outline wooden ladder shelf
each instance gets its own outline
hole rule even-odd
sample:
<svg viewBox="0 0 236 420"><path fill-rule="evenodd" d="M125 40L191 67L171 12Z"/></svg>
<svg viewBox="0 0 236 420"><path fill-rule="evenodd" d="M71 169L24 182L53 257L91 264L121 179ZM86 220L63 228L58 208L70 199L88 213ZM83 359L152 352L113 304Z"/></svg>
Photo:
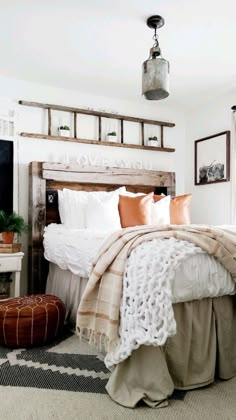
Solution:
<svg viewBox="0 0 236 420"><path fill-rule="evenodd" d="M78 108L49 104L45 104L20 100L18 104L26 106L35 107L47 110L48 116L48 134L41 134L22 132L20 135L24 137L37 138L60 141L74 142L90 144L96 144L115 147L121 147L141 149L169 152L175 152L174 148L164 147L164 127L175 127L174 123L145 119L122 115ZM74 128L73 137L65 137L52 135L52 110L74 113ZM92 116L98 117L98 139L94 140L82 139L77 137L78 133L77 120L77 114L91 115ZM102 118L120 120L120 143L116 142L110 142L102 141ZM141 144L132 144L124 143L124 121L135 122L141 124ZM160 126L160 131L161 135L160 140L160 147L145 146L144 131L144 125L146 124Z"/></svg>

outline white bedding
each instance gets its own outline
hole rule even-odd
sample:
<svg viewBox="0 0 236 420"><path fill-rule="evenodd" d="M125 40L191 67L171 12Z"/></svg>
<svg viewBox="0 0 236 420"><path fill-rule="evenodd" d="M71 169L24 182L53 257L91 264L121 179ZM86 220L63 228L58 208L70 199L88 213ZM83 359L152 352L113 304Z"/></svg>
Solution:
<svg viewBox="0 0 236 420"><path fill-rule="evenodd" d="M47 260L56 264L63 270L68 270L81 277L88 277L89 275L92 261L98 250L104 241L111 233L97 230L83 229L73 229L65 227L63 224L50 224L45 228L44 237L44 255Z"/></svg>
<svg viewBox="0 0 236 420"><path fill-rule="evenodd" d="M91 264L99 248L106 239L111 233L97 230L81 229L69 229L62 225L52 224L45 228L44 240L45 258L49 261L54 263L64 270L68 270L81 277L88 277L90 272ZM236 292L235 284L230 275L218 260L202 251L193 256L189 256L176 271L175 276L171 284L172 294L172 302L175 303L208 297L214 297L232 294ZM233 231L232 227L225 226L223 227Z"/></svg>

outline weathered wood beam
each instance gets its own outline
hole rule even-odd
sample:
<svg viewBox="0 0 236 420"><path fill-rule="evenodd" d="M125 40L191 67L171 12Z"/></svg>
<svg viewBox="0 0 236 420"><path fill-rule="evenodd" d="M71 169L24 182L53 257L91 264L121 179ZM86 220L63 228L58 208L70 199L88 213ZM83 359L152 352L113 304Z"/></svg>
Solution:
<svg viewBox="0 0 236 420"><path fill-rule="evenodd" d="M42 163L42 176L44 180L59 181L65 181L75 183L107 184L122 185L158 186L171 186L173 183L173 172L160 172L144 170L141 171L129 168L96 167L89 166L69 165L57 163Z"/></svg>
<svg viewBox="0 0 236 420"><path fill-rule="evenodd" d="M120 143L114 142L99 141L97 140L80 139L71 137L55 136L50 136L42 134L23 132L20 134L22 137L26 137L38 139L42 139L59 141L74 142L88 144L94 144L107 146L114 147L121 147L137 149L141 149L158 151L165 152L173 152L176 150L172 148L145 146L133 144Z"/></svg>
<svg viewBox="0 0 236 420"><path fill-rule="evenodd" d="M44 260L43 241L43 235L46 218L46 205L45 201L46 193L46 182L42 177L42 162L32 162L29 167L29 223L31 227L29 234L28 271L28 293L39 293L44 291L46 283L46 275L47 277L46 268L46 261Z"/></svg>

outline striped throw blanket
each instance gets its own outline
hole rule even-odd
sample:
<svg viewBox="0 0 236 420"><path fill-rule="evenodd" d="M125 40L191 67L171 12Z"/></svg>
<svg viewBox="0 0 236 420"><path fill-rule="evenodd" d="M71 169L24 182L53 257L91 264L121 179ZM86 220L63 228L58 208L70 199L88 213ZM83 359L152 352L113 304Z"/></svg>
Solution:
<svg viewBox="0 0 236 420"><path fill-rule="evenodd" d="M122 294L123 276L126 260L129 256L132 250L144 241L150 241L154 239L165 239L174 238L191 242L219 260L231 274L235 282L236 280L236 234L223 229L210 226L200 225L179 225L151 226L147 225L123 229L112 234L106 242L102 246L93 264L91 274L86 288L79 306L77 318L77 332L82 336L86 337L93 342L109 351L113 349L118 339L119 317L119 313Z"/></svg>

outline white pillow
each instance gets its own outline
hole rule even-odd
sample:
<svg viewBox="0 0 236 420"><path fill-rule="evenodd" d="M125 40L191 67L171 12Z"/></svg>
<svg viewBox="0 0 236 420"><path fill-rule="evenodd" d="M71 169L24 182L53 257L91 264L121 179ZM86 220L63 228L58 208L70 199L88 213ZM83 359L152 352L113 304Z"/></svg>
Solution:
<svg viewBox="0 0 236 420"><path fill-rule="evenodd" d="M72 228L82 229L86 228L86 216L88 207L88 203L89 197L96 197L97 201L101 201L108 197L115 195L119 198L119 194L125 193L126 187L121 187L116 190L110 192L104 191L95 191L91 192L83 191L76 191L64 188L63 190L64 198L64 224L69 227ZM100 224L100 228L103 229L101 225Z"/></svg>
<svg viewBox="0 0 236 420"><path fill-rule="evenodd" d="M81 229L85 228L85 216L87 207L88 199L87 194L89 193L85 191L75 191L67 189L63 189L64 199L64 207L65 213L64 222L66 226L70 228Z"/></svg>
<svg viewBox="0 0 236 420"><path fill-rule="evenodd" d="M152 206L152 224L157 225L161 225L170 224L170 204L171 196L166 196L157 202L153 203Z"/></svg>
<svg viewBox="0 0 236 420"><path fill-rule="evenodd" d="M109 195L105 198L101 200L98 196L94 195L89 195L88 200L88 205L86 215L86 228L91 229L112 230L116 230L121 229L120 218L118 208L119 198L119 194L112 194L114 195Z"/></svg>
<svg viewBox="0 0 236 420"><path fill-rule="evenodd" d="M58 191L58 209L60 217L61 223L65 223L65 217L64 200L64 195L63 191L59 190Z"/></svg>

